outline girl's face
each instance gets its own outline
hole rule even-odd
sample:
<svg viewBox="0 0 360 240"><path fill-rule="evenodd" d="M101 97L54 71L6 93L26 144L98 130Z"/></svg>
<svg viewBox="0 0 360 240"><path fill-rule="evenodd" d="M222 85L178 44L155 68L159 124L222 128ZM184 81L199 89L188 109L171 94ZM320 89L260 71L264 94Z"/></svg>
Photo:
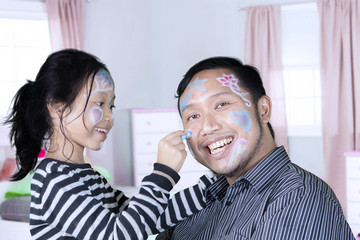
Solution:
<svg viewBox="0 0 360 240"><path fill-rule="evenodd" d="M92 78L89 79L88 85L84 87L75 101L71 111L68 115L65 110L64 117L64 126L66 133L66 135L74 145L75 149L86 147L90 149L97 150L101 149L102 145L111 129L114 123L113 112L115 96L114 89L114 82L108 71L101 69L95 75L93 85L89 95L89 88L91 85ZM88 97L89 97L87 105L86 102Z"/></svg>

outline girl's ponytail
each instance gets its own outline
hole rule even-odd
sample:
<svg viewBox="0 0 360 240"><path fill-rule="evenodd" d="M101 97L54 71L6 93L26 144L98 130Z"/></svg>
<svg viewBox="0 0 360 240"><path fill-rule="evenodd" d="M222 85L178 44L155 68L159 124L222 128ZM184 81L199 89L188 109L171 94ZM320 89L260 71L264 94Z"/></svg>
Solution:
<svg viewBox="0 0 360 240"><path fill-rule="evenodd" d="M39 152L40 152L45 134L49 131L49 125L47 122L48 117L43 114L48 114L46 107L46 102L41 95L41 91L37 91L37 83L30 81L28 81L25 85L20 88L13 99L13 107L10 114L4 124L10 124L10 141L12 145L16 150L16 159L18 167L18 171L12 176L11 180L19 180L25 177L36 165Z"/></svg>
<svg viewBox="0 0 360 240"><path fill-rule="evenodd" d="M12 176L12 180L19 180L25 177L36 166L38 155L45 140L52 137L53 129L52 121L47 106L54 103L62 103L65 108L71 107L79 93L88 82L90 77L94 75L100 69L106 69L106 66L94 56L85 52L72 49L65 49L60 51L50 54L40 69L36 77L35 81L29 81L22 87L18 91L14 98L12 111L4 123L10 125L10 141L12 146L16 148L16 156L18 167L18 171ZM60 129L64 128L60 122Z"/></svg>

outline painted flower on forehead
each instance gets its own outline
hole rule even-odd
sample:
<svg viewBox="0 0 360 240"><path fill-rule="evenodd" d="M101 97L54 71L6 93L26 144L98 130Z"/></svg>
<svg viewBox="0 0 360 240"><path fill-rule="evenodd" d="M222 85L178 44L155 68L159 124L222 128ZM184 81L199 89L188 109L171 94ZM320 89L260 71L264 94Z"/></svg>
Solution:
<svg viewBox="0 0 360 240"><path fill-rule="evenodd" d="M228 75L224 74L222 75L224 76L216 78L216 80L223 84L221 85L224 86L229 87L232 91L233 92L239 96L245 101L245 105L249 107L251 107L251 102L247 99L244 97L249 94L247 92L245 93L240 92L241 90L238 83L239 83L239 80L232 74Z"/></svg>
<svg viewBox="0 0 360 240"><path fill-rule="evenodd" d="M111 77L109 72L104 69L101 69L96 73L94 81L95 85L96 85L92 93L100 91L106 91L113 90L114 88L114 83L112 78Z"/></svg>

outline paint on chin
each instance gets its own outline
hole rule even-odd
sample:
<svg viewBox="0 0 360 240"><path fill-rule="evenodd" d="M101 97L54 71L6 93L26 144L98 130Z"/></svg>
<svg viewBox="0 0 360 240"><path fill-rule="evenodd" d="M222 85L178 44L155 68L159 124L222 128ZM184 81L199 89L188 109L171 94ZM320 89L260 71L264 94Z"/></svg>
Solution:
<svg viewBox="0 0 360 240"><path fill-rule="evenodd" d="M242 138L239 138L234 144L231 150L226 163L226 166L230 168L233 167L236 161L241 154L243 154L246 149L248 145L248 141L246 139Z"/></svg>
<svg viewBox="0 0 360 240"><path fill-rule="evenodd" d="M90 108L90 112L89 112L91 123L92 121L93 126L95 126L102 120L103 116L103 111L100 107L96 106L94 106Z"/></svg>
<svg viewBox="0 0 360 240"><path fill-rule="evenodd" d="M242 111L230 111L229 115L230 115L231 120L237 125L242 128L247 132L245 133L249 133L250 130L252 125L252 120L250 115L248 111L244 110L240 110Z"/></svg>

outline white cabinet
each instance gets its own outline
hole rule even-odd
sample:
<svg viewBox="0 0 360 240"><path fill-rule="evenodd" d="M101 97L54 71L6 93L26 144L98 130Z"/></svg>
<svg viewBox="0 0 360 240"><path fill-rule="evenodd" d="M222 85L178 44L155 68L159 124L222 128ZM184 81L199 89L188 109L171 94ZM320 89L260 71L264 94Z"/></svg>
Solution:
<svg viewBox="0 0 360 240"><path fill-rule="evenodd" d="M360 232L360 152L345 152L346 162L346 178L347 212L347 219L354 234L357 237Z"/></svg>
<svg viewBox="0 0 360 240"><path fill-rule="evenodd" d="M134 109L131 111L132 127L132 134L134 169L134 178L135 186L139 187L142 179L152 171L153 165L157 159L158 144L161 139L168 134L174 131L183 129L182 123L179 115L177 109ZM202 175L207 174L211 175L211 171L200 164L193 158L189 150L187 149L188 154L184 164L179 174L180 174L181 178L177 185L174 187L173 192L177 191L195 184Z"/></svg>

